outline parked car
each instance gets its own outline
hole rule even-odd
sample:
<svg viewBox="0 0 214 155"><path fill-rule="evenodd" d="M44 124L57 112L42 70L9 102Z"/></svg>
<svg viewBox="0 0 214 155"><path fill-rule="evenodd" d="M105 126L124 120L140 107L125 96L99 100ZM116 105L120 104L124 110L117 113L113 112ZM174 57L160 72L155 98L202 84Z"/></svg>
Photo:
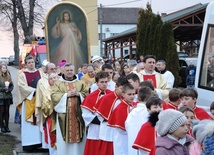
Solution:
<svg viewBox="0 0 214 155"><path fill-rule="evenodd" d="M187 70L188 65L186 61L182 59L179 59L179 67L180 65L179 75L181 78L181 84L180 82L179 86L182 87L186 88L186 81L187 73L186 68Z"/></svg>
<svg viewBox="0 0 214 155"><path fill-rule="evenodd" d="M178 57L181 58L185 58L189 56L188 53L182 52L178 52Z"/></svg>
<svg viewBox="0 0 214 155"><path fill-rule="evenodd" d="M0 62L3 62L7 64L8 66L9 61L8 57L0 57Z"/></svg>
<svg viewBox="0 0 214 155"><path fill-rule="evenodd" d="M10 55L12 56L9 56L9 65L14 65L15 64L15 60L14 55Z"/></svg>
<svg viewBox="0 0 214 155"><path fill-rule="evenodd" d="M190 63L190 61L193 61L194 65L197 66L197 62L198 58L196 57L190 57L186 58L178 58L181 60L187 61L186 62L188 66Z"/></svg>
<svg viewBox="0 0 214 155"><path fill-rule="evenodd" d="M127 55L122 58L126 60L130 59L130 58L129 59L129 55ZM135 59L136 59L136 54L132 54L132 58L131 59Z"/></svg>

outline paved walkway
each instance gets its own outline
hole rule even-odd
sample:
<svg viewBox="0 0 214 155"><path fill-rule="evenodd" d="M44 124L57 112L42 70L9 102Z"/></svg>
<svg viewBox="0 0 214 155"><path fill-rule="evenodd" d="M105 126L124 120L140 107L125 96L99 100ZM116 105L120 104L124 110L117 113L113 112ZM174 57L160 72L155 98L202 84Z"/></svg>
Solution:
<svg viewBox="0 0 214 155"><path fill-rule="evenodd" d="M15 105L11 105L10 110L10 120L9 127L11 131L10 133L6 133L14 136L21 142L18 144L17 144L13 151L13 155L46 155L50 154L46 152L45 154L44 151L45 150L39 150L36 152L25 152L22 150L21 141L21 126L19 124L15 124L14 121L14 117L16 108Z"/></svg>

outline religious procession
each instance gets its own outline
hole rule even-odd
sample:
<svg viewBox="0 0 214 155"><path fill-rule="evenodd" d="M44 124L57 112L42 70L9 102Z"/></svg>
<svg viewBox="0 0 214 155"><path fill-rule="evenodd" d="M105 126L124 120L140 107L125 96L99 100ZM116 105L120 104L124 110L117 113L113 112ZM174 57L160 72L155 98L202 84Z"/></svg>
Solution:
<svg viewBox="0 0 214 155"><path fill-rule="evenodd" d="M35 59L30 55L25 58L25 67L17 73L17 93L18 99L17 111L20 112L21 134L23 151L32 152L39 148L48 149L50 155L64 155L68 154L77 155L164 155L198 155L212 151L214 127L213 117L203 109L196 105L198 94L194 88L186 88L182 90L177 88L173 88L174 80L174 76L165 69L166 65L164 60L160 60L156 61L156 57L153 55L140 56L141 60L137 63L136 59L121 63L117 60L111 65L105 57L101 57L97 55L93 56L90 64L82 64L76 75L75 70L75 66L65 60L61 60L56 67L54 63L44 60L41 68L35 69ZM7 86L1 91L9 95L13 88L13 84L6 64L1 63L1 68L2 76L1 85ZM1 122L1 133L10 132L6 117ZM210 109L212 114L214 110L214 103L212 103ZM0 106L1 112L3 111L3 106ZM9 97L4 101L10 101ZM9 102L4 105L11 105Z"/></svg>
<svg viewBox="0 0 214 155"><path fill-rule="evenodd" d="M135 33L135 39L131 38L126 41L112 45L106 44L104 54L92 54L97 47L98 35L89 35L89 27L91 32L97 32L97 19L89 15L89 21L83 8L73 2L65 1L53 6L47 13L44 26L46 42L43 53L46 57L42 62L38 57L40 46L37 41L28 36L25 40L30 39L30 46L32 50L28 53L24 52L19 63L21 67L16 76L17 82L13 82L11 74L6 63L0 62L0 120L1 136L12 132L9 122L10 116L10 107L13 103L12 91L16 88L16 100L15 123L20 125L21 133L21 147L24 152L33 153L41 149L47 151L49 155L214 155L214 102L212 97L208 109L201 107L204 103L199 103L199 88L205 88L206 92L213 92L214 66L212 47L212 26L206 41L203 33L201 43L206 42L209 50L203 50L204 54L199 55L200 66L196 66L192 60L184 69L179 60L175 45L173 31L179 29L179 25L173 28L169 23L160 21L164 18L152 13L151 5L147 4L147 9L138 11L140 16L139 21L142 25L136 27ZM186 76L183 80L185 87L178 87L180 68L184 70ZM116 59L115 47L120 45L120 59ZM123 60L124 52L128 52L130 59ZM178 31L184 35L192 30ZM205 19L206 28L211 25ZM123 51L125 45L130 51ZM151 34L148 39L143 37ZM135 52L132 47L134 40ZM199 16L194 15L201 22ZM150 16L152 20L146 20ZM184 24L190 24L186 20ZM106 32L111 31L107 27ZM144 32L136 36L138 32ZM187 19L182 19L180 23ZM135 55L135 59L130 58ZM187 59L182 59L185 63ZM161 39L165 37L166 41Z"/></svg>

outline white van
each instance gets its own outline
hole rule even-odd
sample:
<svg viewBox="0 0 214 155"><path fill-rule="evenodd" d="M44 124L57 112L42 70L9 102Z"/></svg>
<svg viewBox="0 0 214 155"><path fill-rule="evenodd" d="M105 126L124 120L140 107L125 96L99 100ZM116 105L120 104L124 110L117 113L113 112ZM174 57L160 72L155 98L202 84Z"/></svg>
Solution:
<svg viewBox="0 0 214 155"><path fill-rule="evenodd" d="M198 105L207 106L209 107L210 105L214 100L214 1L211 1L207 7L206 12L203 28L200 46L198 59L195 86L198 92L198 98L197 103Z"/></svg>

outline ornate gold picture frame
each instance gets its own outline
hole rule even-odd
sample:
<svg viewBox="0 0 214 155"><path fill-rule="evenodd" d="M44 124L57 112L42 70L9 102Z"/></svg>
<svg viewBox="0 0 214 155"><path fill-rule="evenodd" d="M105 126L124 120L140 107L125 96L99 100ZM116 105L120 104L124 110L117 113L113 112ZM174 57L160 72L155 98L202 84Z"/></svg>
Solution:
<svg viewBox="0 0 214 155"><path fill-rule="evenodd" d="M87 23L87 18L85 13L81 7L74 3L70 2L61 2L51 8L48 13L45 20L46 46L47 44L47 57L48 61L55 63L57 66L60 61L65 60L68 62L73 64L76 68L76 71L84 63L89 63L90 49L88 32Z"/></svg>

